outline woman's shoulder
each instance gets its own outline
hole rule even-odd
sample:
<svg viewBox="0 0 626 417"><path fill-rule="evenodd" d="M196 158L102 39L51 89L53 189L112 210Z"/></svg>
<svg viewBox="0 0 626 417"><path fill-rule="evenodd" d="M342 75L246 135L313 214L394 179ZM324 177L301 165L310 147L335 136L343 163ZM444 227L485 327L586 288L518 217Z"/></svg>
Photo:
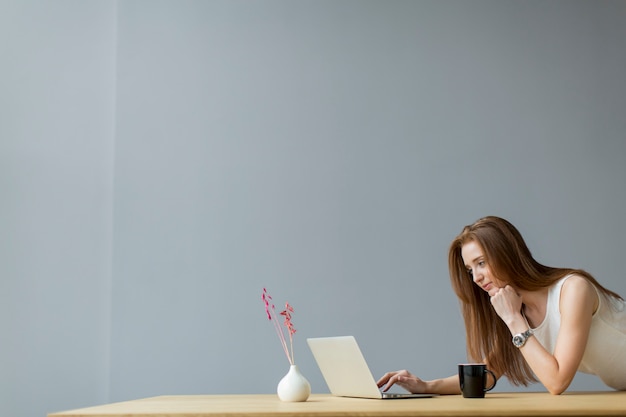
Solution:
<svg viewBox="0 0 626 417"><path fill-rule="evenodd" d="M563 276L555 281L548 287L548 291L557 295L562 294L566 288L579 290L586 291L590 291L595 292L595 288L591 282L582 275L574 273L570 273Z"/></svg>
<svg viewBox="0 0 626 417"><path fill-rule="evenodd" d="M565 287L572 287L570 286L583 287L592 290L595 288L591 282L585 277L576 273L572 273L567 275L560 279L557 283L561 283Z"/></svg>
<svg viewBox="0 0 626 417"><path fill-rule="evenodd" d="M561 286L560 292L561 303L565 300L571 300L577 303L589 303L593 305L593 312L597 309L599 297L598 298L598 293L594 285L586 277L574 273L564 277L556 283Z"/></svg>

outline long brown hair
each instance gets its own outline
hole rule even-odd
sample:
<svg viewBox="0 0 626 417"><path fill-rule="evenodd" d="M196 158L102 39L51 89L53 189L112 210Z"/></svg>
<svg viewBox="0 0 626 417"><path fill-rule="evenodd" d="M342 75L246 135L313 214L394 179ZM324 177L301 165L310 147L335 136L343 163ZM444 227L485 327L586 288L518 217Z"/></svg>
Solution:
<svg viewBox="0 0 626 417"><path fill-rule="evenodd" d="M512 344L510 331L491 306L489 295L475 284L463 261L461 254L462 246L471 241L477 242L481 247L492 274L499 280L521 290L534 291L551 286L560 279L570 274L575 274L585 277L600 291L608 296L621 298L619 295L601 286L592 275L581 269L557 268L543 265L535 260L518 230L506 220L493 216L487 216L464 228L451 244L448 258L450 278L454 290L460 301L462 313L465 321L468 358L473 361L486 361L490 369L498 375L505 375L513 385L526 385L537 380L518 349Z"/></svg>

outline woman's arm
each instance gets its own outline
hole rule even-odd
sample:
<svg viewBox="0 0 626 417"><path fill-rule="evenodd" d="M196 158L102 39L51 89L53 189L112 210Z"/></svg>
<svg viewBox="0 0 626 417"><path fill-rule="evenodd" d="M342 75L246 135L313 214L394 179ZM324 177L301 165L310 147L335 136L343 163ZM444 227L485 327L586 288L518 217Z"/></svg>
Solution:
<svg viewBox="0 0 626 417"><path fill-rule="evenodd" d="M377 383L379 388L384 386L383 391L386 392L394 385L398 385L412 393L450 394L461 394L458 375L455 375L445 378L428 381L424 381L405 370L401 371L391 372L386 373Z"/></svg>
<svg viewBox="0 0 626 417"><path fill-rule="evenodd" d="M589 335L592 317L598 302L598 296L592 284L582 277L578 276L572 276L565 281L561 290L560 305L561 323L557 338L554 354L550 354L539 342L536 338L530 337L524 346L520 348L522 354L537 377L551 394L560 394L568 388L576 373L583 356ZM512 334L522 333L527 330L527 324L521 313L508 315L504 314L499 316L504 320ZM499 296L511 298L512 287L506 287L493 297L492 301L497 312L502 306L503 299L493 300Z"/></svg>

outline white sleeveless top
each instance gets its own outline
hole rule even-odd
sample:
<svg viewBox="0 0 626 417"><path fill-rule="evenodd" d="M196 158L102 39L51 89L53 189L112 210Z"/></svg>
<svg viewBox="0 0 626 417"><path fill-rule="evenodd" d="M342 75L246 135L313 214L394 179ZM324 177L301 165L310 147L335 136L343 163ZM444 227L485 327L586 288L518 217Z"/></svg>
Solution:
<svg viewBox="0 0 626 417"><path fill-rule="evenodd" d="M597 375L606 385L617 390L626 390L626 303L622 300L606 296L596 289L599 301L598 308L593 316L587 346L578 370L582 372ZM562 284L572 275L568 275L559 281L549 289L545 320L537 328L533 329L534 335L547 351L553 354L560 326L561 318L559 307Z"/></svg>

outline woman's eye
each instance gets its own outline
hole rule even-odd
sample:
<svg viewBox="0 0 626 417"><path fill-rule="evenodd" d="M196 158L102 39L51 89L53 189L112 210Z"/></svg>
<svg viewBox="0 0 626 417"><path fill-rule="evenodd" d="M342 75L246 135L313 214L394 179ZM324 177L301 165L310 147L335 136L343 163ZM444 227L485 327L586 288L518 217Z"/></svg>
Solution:
<svg viewBox="0 0 626 417"><path fill-rule="evenodd" d="M473 272L470 268L469 270L467 270L468 275L471 277L473 276Z"/></svg>

